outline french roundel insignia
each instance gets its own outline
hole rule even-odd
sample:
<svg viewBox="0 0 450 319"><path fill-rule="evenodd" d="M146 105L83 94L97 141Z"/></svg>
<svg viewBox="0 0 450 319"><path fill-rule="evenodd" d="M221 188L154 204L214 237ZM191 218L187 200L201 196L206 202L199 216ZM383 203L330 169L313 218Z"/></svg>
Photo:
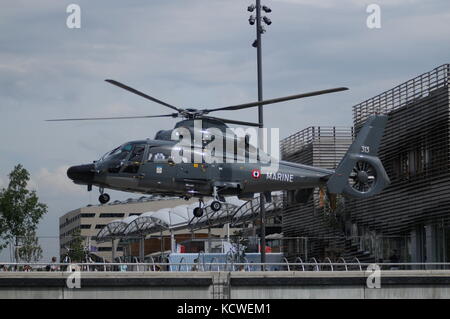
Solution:
<svg viewBox="0 0 450 319"><path fill-rule="evenodd" d="M252 177L255 179L259 179L261 175L261 173L259 169L256 169L252 170Z"/></svg>

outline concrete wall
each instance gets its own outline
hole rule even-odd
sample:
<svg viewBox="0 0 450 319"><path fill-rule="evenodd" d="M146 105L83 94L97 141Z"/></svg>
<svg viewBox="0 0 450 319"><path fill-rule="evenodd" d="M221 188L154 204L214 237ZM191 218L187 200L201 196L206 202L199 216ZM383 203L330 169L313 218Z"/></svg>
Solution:
<svg viewBox="0 0 450 319"><path fill-rule="evenodd" d="M450 298L450 271L382 271L380 279L380 288L367 288L367 273L354 271L344 272L281 272L268 274L260 273L232 273L230 277L230 298L235 299L247 298L252 299L356 299L385 299L406 298L435 299Z"/></svg>
<svg viewBox="0 0 450 319"><path fill-rule="evenodd" d="M274 298L291 299L303 298L372 299L395 298L450 298L450 271L429 270L431 271L385 271L381 273L381 288L368 289L366 273L353 271L345 272L192 272L176 273L172 272L113 272L107 273L99 272L81 273L80 288L67 289L67 279L70 273L38 272L22 273L0 272L0 299L16 299L25 298L40 299L44 298L71 299L77 298L102 299L134 298L195 299L229 298L236 299L270 299Z"/></svg>

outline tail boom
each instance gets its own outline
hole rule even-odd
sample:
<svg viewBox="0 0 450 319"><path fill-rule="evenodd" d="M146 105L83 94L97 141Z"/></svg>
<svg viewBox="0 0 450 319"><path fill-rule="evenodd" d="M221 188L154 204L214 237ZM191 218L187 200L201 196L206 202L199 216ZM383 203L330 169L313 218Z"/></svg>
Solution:
<svg viewBox="0 0 450 319"><path fill-rule="evenodd" d="M358 135L341 161L335 172L329 179L327 183L328 192L334 194L343 193L354 197L365 198L375 195L381 192L390 182L389 178L378 156L378 151L387 121L387 115L375 115L368 118Z"/></svg>

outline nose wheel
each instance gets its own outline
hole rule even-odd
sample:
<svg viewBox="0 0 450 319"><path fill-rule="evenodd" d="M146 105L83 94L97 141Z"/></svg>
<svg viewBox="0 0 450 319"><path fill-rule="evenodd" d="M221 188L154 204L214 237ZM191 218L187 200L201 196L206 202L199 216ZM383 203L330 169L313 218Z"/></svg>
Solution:
<svg viewBox="0 0 450 319"><path fill-rule="evenodd" d="M109 202L110 198L110 196L106 193L104 193L99 196L99 201L101 204L105 204Z"/></svg>
<svg viewBox="0 0 450 319"><path fill-rule="evenodd" d="M210 205L211 209L215 212L219 211L221 209L222 205L219 201L213 201Z"/></svg>
<svg viewBox="0 0 450 319"><path fill-rule="evenodd" d="M224 197L219 195L218 191L218 187L214 186L213 191L213 197L215 200L210 204L210 208L215 212L219 211L222 207L222 205L221 201L223 202L225 201Z"/></svg>

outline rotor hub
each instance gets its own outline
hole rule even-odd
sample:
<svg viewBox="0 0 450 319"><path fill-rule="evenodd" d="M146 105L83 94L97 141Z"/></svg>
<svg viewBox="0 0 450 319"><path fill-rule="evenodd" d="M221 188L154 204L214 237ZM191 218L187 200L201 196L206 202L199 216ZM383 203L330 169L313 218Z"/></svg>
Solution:
<svg viewBox="0 0 450 319"><path fill-rule="evenodd" d="M369 180L369 176L367 172L365 171L359 171L357 175L357 179L361 182L363 183L367 183Z"/></svg>

